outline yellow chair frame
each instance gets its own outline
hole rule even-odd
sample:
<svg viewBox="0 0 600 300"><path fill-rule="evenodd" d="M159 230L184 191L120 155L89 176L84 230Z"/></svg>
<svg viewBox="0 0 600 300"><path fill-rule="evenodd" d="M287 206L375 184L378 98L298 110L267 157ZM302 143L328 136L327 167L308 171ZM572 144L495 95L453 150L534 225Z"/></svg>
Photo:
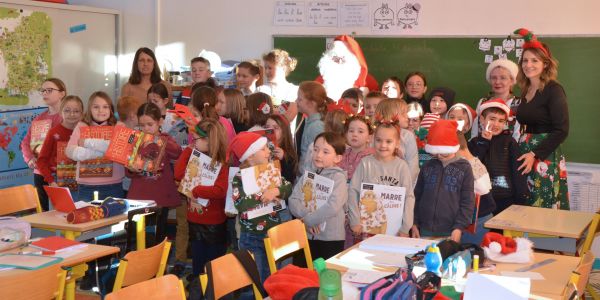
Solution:
<svg viewBox="0 0 600 300"><path fill-rule="evenodd" d="M277 270L276 261L287 255L302 249L306 260L307 267L311 270L313 270L312 256L310 250L307 237L305 224L298 219L296 219L278 225L272 228L267 231L267 236L264 240L266 254L271 274L274 274Z"/></svg>
<svg viewBox="0 0 600 300"><path fill-rule="evenodd" d="M128 252L120 261L115 280L113 291L117 291L123 287L132 285L152 278L164 276L171 244L166 238L163 242L155 246L146 249ZM158 256L160 257L158 261L153 260Z"/></svg>
<svg viewBox="0 0 600 300"><path fill-rule="evenodd" d="M230 253L210 261L213 272L212 276L213 278L213 284L215 284L215 298L218 299L232 292L248 285L252 284L255 297L255 300L262 300L263 298L255 284L252 283L252 280L236 257ZM205 293L208 285L208 275L206 274L199 275L202 292ZM214 271L219 271L215 275Z"/></svg>

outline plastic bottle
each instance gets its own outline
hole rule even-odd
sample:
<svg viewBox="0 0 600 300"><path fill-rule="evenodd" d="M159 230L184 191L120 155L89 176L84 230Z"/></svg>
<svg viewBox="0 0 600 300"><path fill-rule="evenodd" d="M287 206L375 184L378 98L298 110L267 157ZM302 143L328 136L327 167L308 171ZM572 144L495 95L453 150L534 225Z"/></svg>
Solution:
<svg viewBox="0 0 600 300"><path fill-rule="evenodd" d="M441 276L442 257L441 258L440 250L437 244L433 244L428 247L427 252L425 256L425 263L427 271L433 272L434 273L439 276Z"/></svg>
<svg viewBox="0 0 600 300"><path fill-rule="evenodd" d="M319 275L319 286L318 300L343 300L343 295L341 285L341 275L339 271L331 269L327 269L325 261L321 258L319 258L313 262L315 268Z"/></svg>

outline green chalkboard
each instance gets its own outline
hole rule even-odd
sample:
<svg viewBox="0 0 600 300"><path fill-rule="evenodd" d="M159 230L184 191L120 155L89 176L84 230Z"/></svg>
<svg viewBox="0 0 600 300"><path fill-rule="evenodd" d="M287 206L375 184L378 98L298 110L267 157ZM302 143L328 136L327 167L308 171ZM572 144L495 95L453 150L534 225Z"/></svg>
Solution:
<svg viewBox="0 0 600 300"><path fill-rule="evenodd" d="M429 89L439 86L452 87L457 93L457 101L473 105L490 91L485 78L485 72L487 65L484 61L485 54L493 54L493 50L485 53L478 49L479 38L380 38L356 38L362 48L369 66L369 71L379 82L389 76L397 76L403 79L408 72L419 70L427 75ZM600 88L600 37L546 38L540 37L550 48L553 54L559 62L559 80L565 89L569 101L570 134L563 146L568 161L586 163L600 163ZM314 79L318 74L317 63L325 49L325 37L274 37L274 47L286 50L299 61L298 66L288 79L292 82L297 82ZM515 50L508 54L509 59L516 61ZM492 45L501 45L501 39L492 39Z"/></svg>

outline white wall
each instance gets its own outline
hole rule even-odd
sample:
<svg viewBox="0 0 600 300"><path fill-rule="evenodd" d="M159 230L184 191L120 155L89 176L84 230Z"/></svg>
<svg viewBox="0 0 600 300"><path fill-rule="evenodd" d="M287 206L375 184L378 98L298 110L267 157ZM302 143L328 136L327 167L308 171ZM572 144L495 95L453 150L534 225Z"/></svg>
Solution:
<svg viewBox="0 0 600 300"><path fill-rule="evenodd" d="M186 64L203 49L211 50L220 54L223 60L230 59L239 60L258 57L271 48L273 35L329 35L348 34L354 32L359 36L373 35L369 28L348 28L276 27L272 25L274 6L277 0L220 0L216 1L204 0L71 0L69 3L116 9L122 12L124 22L123 53L133 53L138 47L160 45L157 55L165 53L175 68L182 64ZM588 0L568 2L556 0L505 0L501 1L475 0L414 0L422 5L419 24L413 32L407 32L405 36L447 36L474 35L501 36L506 35L518 27L526 27L541 35L600 35L600 23L596 14L600 9L600 1ZM408 1L397 0L400 5Z"/></svg>
<svg viewBox="0 0 600 300"><path fill-rule="evenodd" d="M172 55L182 56L184 61L188 61L203 48L215 51L221 55L222 59L236 59L257 58L272 47L272 35L336 35L354 32L358 35L373 35L368 28L348 28L274 27L272 23L275 0L221 0L217 1L179 0L158 0L157 10L160 21L158 44L163 45L178 43L184 43L183 51ZM553 0L505 0L501 1L461 0L419 0L422 6L419 25L410 35L432 36L465 35L507 35L517 27L526 27L541 35L600 35L600 24L597 14L600 9L600 1L588 0L569 2ZM409 1L397 1L402 4Z"/></svg>
<svg viewBox="0 0 600 300"><path fill-rule="evenodd" d="M123 20L122 29L122 36L121 55L119 58L119 72L121 76L121 86L128 79L131 69L134 54L137 49L141 47L148 47L153 49L157 46L156 0L69 0L69 4L114 9L120 11Z"/></svg>

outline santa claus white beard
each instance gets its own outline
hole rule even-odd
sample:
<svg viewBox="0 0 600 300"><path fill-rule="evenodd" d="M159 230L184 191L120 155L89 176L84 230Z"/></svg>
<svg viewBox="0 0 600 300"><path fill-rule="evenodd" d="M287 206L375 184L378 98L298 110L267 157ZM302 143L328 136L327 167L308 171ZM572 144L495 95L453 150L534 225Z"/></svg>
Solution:
<svg viewBox="0 0 600 300"><path fill-rule="evenodd" d="M319 70L324 82L324 86L326 90L328 97L336 101L341 98L342 93L347 89L354 87L354 84L360 73L361 69L359 62L353 54L347 50L345 46L340 47L335 47L323 54L318 64ZM342 57L344 61L341 63L334 61L334 57ZM342 47L345 49L337 49Z"/></svg>

